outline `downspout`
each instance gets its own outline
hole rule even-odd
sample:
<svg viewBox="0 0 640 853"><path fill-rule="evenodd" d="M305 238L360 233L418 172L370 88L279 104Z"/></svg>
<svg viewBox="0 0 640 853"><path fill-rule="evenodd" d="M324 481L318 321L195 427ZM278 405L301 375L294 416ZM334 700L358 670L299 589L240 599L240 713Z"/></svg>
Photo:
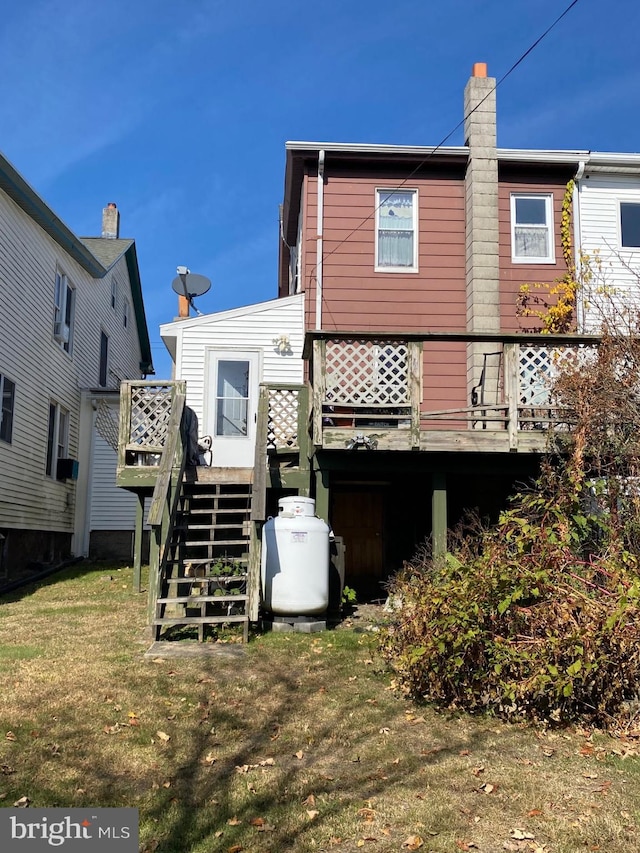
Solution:
<svg viewBox="0 0 640 853"><path fill-rule="evenodd" d="M316 269L316 330L322 329L322 308L323 286L323 216L324 194L324 172L325 150L320 150L318 154L318 173L317 196L317 246Z"/></svg>
<svg viewBox="0 0 640 853"><path fill-rule="evenodd" d="M574 178L574 185L572 201L573 225L573 241L575 256L574 260L576 273L576 278L580 277L581 237L580 210L580 182L583 177L588 160L580 160ZM584 298L580 298L578 294L576 296L576 318L579 330L584 331L585 323Z"/></svg>

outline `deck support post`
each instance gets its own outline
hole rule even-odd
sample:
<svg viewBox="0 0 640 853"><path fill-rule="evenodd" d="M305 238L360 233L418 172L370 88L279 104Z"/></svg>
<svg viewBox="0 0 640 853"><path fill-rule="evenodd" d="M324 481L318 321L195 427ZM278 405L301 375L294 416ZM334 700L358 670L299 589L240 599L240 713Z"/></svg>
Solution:
<svg viewBox="0 0 640 853"><path fill-rule="evenodd" d="M432 474L432 538L433 556L435 560L440 560L446 555L447 545L447 497L446 474L441 471L434 471Z"/></svg>
<svg viewBox="0 0 640 853"><path fill-rule="evenodd" d="M145 497L143 492L136 492L137 501L136 508L136 515L134 536L133 571L133 590L137 593L141 593L141 577L142 555L143 532L144 512Z"/></svg>
<svg viewBox="0 0 640 853"><path fill-rule="evenodd" d="M325 469L320 469L316 467L317 463L314 459L315 487L315 502L316 515L323 520L330 526L329 521L329 472Z"/></svg>

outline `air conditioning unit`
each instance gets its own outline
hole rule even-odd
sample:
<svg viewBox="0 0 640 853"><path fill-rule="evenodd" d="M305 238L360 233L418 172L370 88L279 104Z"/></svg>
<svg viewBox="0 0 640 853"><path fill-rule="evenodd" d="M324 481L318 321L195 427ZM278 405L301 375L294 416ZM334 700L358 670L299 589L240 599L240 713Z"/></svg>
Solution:
<svg viewBox="0 0 640 853"><path fill-rule="evenodd" d="M70 336L70 328L68 325L61 323L54 323L54 331L53 335L55 340L60 343L68 343Z"/></svg>
<svg viewBox="0 0 640 853"><path fill-rule="evenodd" d="M56 479L59 480L77 480L79 465L77 459L61 458L57 460Z"/></svg>

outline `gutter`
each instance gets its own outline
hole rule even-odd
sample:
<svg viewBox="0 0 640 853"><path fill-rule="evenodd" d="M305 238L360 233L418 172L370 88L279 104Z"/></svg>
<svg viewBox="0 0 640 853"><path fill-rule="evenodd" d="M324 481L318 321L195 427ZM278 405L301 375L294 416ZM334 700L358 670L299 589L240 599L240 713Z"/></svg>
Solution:
<svg viewBox="0 0 640 853"><path fill-rule="evenodd" d="M322 325L323 272L323 218L324 196L324 174L325 150L321 149L318 153L318 173L317 196L317 235L316 258L316 325L316 329L321 331Z"/></svg>

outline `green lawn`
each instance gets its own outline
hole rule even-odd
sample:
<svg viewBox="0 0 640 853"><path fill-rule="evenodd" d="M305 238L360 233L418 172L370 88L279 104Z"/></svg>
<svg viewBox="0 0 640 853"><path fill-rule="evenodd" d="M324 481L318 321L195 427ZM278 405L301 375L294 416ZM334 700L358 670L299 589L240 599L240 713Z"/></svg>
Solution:
<svg viewBox="0 0 640 853"><path fill-rule="evenodd" d="M0 599L0 796L5 807L27 796L32 806L134 806L140 810L141 850L162 853L354 851L521 851L626 853L639 849L640 772L635 740L623 742L589 731L548 731L418 707L399 696L376 654L376 631L363 619L353 619L348 627L316 635L270 634L256 637L235 656L210 656L199 660L142 658L150 643L145 630L146 596L132 594L132 569L81 564L35 588L29 587Z"/></svg>

